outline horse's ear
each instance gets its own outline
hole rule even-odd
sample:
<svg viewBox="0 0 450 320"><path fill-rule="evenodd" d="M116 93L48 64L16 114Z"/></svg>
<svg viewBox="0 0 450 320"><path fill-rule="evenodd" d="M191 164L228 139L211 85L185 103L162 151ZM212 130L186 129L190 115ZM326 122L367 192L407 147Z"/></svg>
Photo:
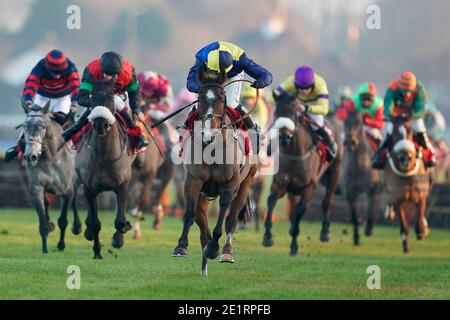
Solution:
<svg viewBox="0 0 450 320"><path fill-rule="evenodd" d="M200 68L199 69L197 74L197 78L200 83L203 84L205 83L205 73L206 69L202 67Z"/></svg>
<svg viewBox="0 0 450 320"><path fill-rule="evenodd" d="M47 113L48 113L50 105L50 100L49 100L42 109L42 110L44 114Z"/></svg>

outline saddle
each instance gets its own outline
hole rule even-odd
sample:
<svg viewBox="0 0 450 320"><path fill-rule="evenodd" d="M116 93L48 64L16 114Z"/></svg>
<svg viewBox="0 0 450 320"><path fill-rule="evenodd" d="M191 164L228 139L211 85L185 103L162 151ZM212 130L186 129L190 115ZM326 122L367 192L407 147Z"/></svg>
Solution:
<svg viewBox="0 0 450 320"><path fill-rule="evenodd" d="M132 150L128 152L131 154L136 154L144 151L137 148L137 137L142 134L141 127L137 126L133 128L129 128L120 113L115 112L115 117L120 128L122 129L118 131L125 134L121 138L126 141L125 133L130 140ZM72 149L79 153L89 138L93 130L92 123L88 122L77 132L71 137L72 145L73 143Z"/></svg>

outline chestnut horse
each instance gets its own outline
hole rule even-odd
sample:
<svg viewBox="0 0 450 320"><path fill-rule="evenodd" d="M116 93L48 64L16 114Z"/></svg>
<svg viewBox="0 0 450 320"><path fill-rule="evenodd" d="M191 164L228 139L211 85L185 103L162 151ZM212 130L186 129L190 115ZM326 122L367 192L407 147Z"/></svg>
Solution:
<svg viewBox="0 0 450 320"><path fill-rule="evenodd" d="M199 93L198 112L198 120L192 133L184 147L185 156L184 156L186 176L184 189L186 205L183 221L183 232L173 253L174 257L187 256L188 236L190 228L195 220L200 229L201 246L203 251L202 266L202 274L207 276L207 259L215 259L219 254L219 240L222 234L223 223L226 216L225 229L227 239L220 258L220 262L235 263L232 253L232 238L237 226L238 216L246 210L245 206L256 170L256 164L247 163L243 148L235 138L236 132L231 118L226 109L226 98L225 91L222 85L226 80L226 73L222 71L218 79L208 77L204 70L200 70L198 77L202 85ZM208 201L219 196L220 209L217 222L212 235L208 226ZM213 161L206 160L207 150L211 151ZM202 130L197 130L200 123ZM229 160L230 154L233 158ZM195 161L199 155L200 159ZM224 161L223 157L228 158Z"/></svg>
<svg viewBox="0 0 450 320"><path fill-rule="evenodd" d="M384 178L386 193L388 197L388 204L393 207L394 211L398 216L400 220L400 232L402 239L403 252L409 252L408 231L409 230L407 213L405 207L406 202L413 203L417 212L417 220L415 229L418 240L426 239L430 232L426 218L427 204L427 198L433 183L434 175L434 170L431 168L426 168L422 159L422 151L417 152L413 139L413 133L411 129L411 115L403 115L391 118L393 123L392 147L388 154L388 163L384 170Z"/></svg>
<svg viewBox="0 0 450 320"><path fill-rule="evenodd" d="M287 97L280 97L276 102L274 129L279 129L279 171L274 175L268 199L268 209L265 224L265 233L263 239L263 245L269 247L273 245L273 240L271 231L272 225L272 213L277 201L287 193L291 208L290 218L291 222L290 234L292 238L290 249L290 255L295 256L298 252L297 238L300 232L299 223L306 211L307 204L312 198L319 179L326 186L326 192L322 204L323 223L319 239L324 242L329 241L330 215L329 209L333 195L337 187L339 178L342 153L342 145L338 136L338 153L331 163L323 164L322 157L319 153L310 128L307 122L308 118L303 114L299 115L294 106L295 98ZM272 153L274 148L270 144L269 148Z"/></svg>

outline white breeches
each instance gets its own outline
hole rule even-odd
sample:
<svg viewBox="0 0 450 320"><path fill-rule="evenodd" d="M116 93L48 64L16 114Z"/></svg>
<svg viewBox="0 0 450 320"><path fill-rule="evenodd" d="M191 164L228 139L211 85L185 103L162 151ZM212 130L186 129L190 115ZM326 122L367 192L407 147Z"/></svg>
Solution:
<svg viewBox="0 0 450 320"><path fill-rule="evenodd" d="M71 97L72 96L68 95L58 98L52 98L41 96L43 95L36 94L34 100L34 104L44 107L49 100L50 102L50 107L49 111L55 113L60 112L66 114L70 113L71 101Z"/></svg>

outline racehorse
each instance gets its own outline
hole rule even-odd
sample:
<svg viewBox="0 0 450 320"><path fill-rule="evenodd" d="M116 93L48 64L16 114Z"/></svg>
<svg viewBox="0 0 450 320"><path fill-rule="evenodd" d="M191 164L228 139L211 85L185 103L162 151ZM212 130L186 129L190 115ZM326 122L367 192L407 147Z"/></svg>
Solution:
<svg viewBox="0 0 450 320"><path fill-rule="evenodd" d="M422 150L416 151L416 147L413 141L413 133L411 129L411 114L390 117L393 124L392 147L388 154L388 163L384 170L384 175L385 187L388 198L388 203L393 209L400 219L400 232L402 239L403 252L409 252L408 232L409 230L407 214L405 207L406 202L410 202L414 204L417 211L417 220L415 229L418 240L426 239L430 232L426 218L427 204L427 198L433 183L434 173L432 168L426 168L422 159Z"/></svg>
<svg viewBox="0 0 450 320"><path fill-rule="evenodd" d="M183 221L183 232L173 253L174 257L187 256L188 236L190 228L195 220L200 229L201 246L203 251L202 264L202 274L207 276L207 259L215 259L219 254L220 247L218 242L222 234L222 226L226 216L225 231L227 235L226 242L223 248L220 262L235 263L232 253L232 238L235 231L239 214L243 214L246 210L245 206L250 190L253 177L256 172L256 164L245 162L246 158L243 148L235 137L237 132L227 108L225 91L222 85L226 80L226 74L223 69L218 78L209 77L204 70L200 70L198 76L201 86L199 94L197 126L201 122L201 135L198 130L193 129L193 135L187 138L184 149L185 153L185 167L186 175L184 188L186 205ZM212 235L208 226L208 201L219 196L220 209L217 222ZM214 161L205 161L206 150L214 150ZM192 160L201 152L201 158L199 164ZM223 157L229 157L232 156L231 161L223 161Z"/></svg>
<svg viewBox="0 0 450 320"><path fill-rule="evenodd" d="M324 165L323 156L319 152L308 124L309 119L304 113L298 114L295 107L295 98L287 97L280 97L276 102L274 129L279 129L279 171L274 175L270 190L270 194L267 201L268 205L267 214L265 222L265 233L263 237L263 246L268 247L273 246L273 239L271 231L272 225L272 213L277 201L287 193L291 208L290 220L291 224L290 233L292 239L290 247L290 255L295 256L298 252L297 238L300 232L299 225L301 219L305 213L308 202L311 200L319 180L325 185L326 191L322 204L323 221L320 236L322 242L329 241L330 214L329 209L332 197L336 190L339 178L342 153L342 146L339 137L335 137L339 145L337 156L329 163ZM273 146L269 145L270 153L274 152Z"/></svg>
<svg viewBox="0 0 450 320"><path fill-rule="evenodd" d="M138 239L141 237L140 221L142 217L142 211L149 202L151 189L155 179L158 176L160 183L157 188L153 201L153 210L155 217L153 227L156 231L160 228L164 212L160 203L160 199L170 180L173 175L174 165L170 157L171 149L169 146L164 153L165 157L161 154L156 141L149 138L150 142L145 151L143 160L137 159L133 166L133 170L132 181L130 185L130 190L139 183L141 184L139 196L135 198L131 206L130 213L135 217L133 238ZM166 141L168 147L169 145Z"/></svg>
<svg viewBox="0 0 450 320"><path fill-rule="evenodd" d="M42 253L48 253L47 242L48 233L53 231L55 227L49 216L49 201L46 193L51 193L60 196L62 200L60 217L58 219L58 225L60 229L60 236L57 248L62 252L65 247L65 230L68 224L67 217L68 205L72 206L74 217L72 232L76 235L81 234L82 228L76 205L76 193L77 185L75 173L74 154L67 146L58 150L63 142L61 135L63 128L53 119L49 111L50 101L43 107L34 104L30 109L22 102L22 106L26 113L26 118L23 127L26 144L24 158L26 162L26 174L32 201L39 218L39 230L42 240Z"/></svg>
<svg viewBox="0 0 450 320"><path fill-rule="evenodd" d="M368 204L367 219L365 231L366 236L370 236L373 231L373 226L376 215L379 209L380 195L382 186L381 177L379 170L372 169L371 160L373 153L370 143L364 129L363 113L356 110L348 111L347 117L344 123L345 131L345 135L344 146L345 146L343 171L344 169L343 182L347 200L351 213L351 220L354 227L353 238L355 246L360 244L359 225L358 214L356 208L356 200L360 194L366 194L369 200Z"/></svg>
<svg viewBox="0 0 450 320"><path fill-rule="evenodd" d="M126 130L115 118L115 109L113 99L113 91L114 81L98 81L94 86L92 94L92 104L93 108L89 116L89 120L92 125L92 130L83 146L76 157L76 169L79 179L84 185L84 194L88 209L88 216L86 222L85 238L90 241L94 241L93 249L94 253L94 259L102 259L99 235L101 228L101 223L98 217L98 202L97 198L100 193L106 191L113 191L116 195L116 207L115 232L112 239L112 247L117 248L123 247L123 234L131 229L131 224L126 220L125 212L128 194L128 187L132 172L132 164L136 157L133 152Z"/></svg>

